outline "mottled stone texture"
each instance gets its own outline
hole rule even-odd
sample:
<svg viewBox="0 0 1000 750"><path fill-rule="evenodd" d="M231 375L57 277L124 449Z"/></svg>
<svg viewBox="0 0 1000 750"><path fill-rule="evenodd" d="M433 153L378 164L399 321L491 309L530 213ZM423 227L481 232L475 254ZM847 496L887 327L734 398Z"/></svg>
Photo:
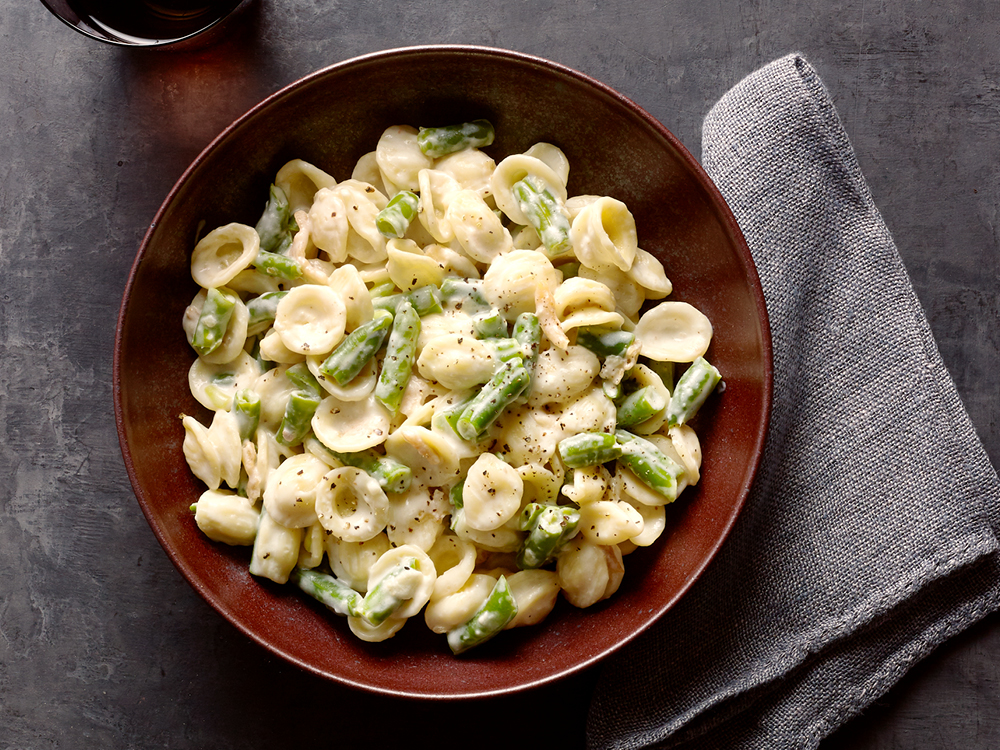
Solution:
<svg viewBox="0 0 1000 750"><path fill-rule="evenodd" d="M157 543L133 498L119 452L111 405L111 359L118 303L135 250L156 209L189 161L229 122L263 97L318 67L369 51L420 43L477 43L542 55L596 77L644 106L698 155L701 120L713 102L744 75L785 52L802 51L830 89L877 202L895 239L955 381L994 464L1000 461L1000 299L997 215L1000 196L1000 20L994 2L911 3L904 0L668 1L501 0L497 3L258 0L224 42L199 52L176 54L122 50L82 38L50 16L40 3L1 0L0 5L0 218L0 479L0 748L267 748L385 738L380 720L413 730L413 742L443 730L482 747L509 747L520 740L481 726L485 708L416 704L352 693L286 666L250 642L214 613L180 577ZM826 742L828 748L990 748L1000 746L1000 622L994 617L943 648L861 718ZM523 726L539 704L548 720L530 736L550 747L581 746L592 672L520 699L495 700L488 708Z"/></svg>

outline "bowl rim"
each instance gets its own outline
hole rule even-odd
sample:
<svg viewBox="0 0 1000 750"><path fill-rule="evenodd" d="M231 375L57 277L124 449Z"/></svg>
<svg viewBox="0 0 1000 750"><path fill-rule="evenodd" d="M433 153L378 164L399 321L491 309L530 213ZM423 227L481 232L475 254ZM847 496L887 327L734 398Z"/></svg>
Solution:
<svg viewBox="0 0 1000 750"><path fill-rule="evenodd" d="M275 655L305 671L346 686L379 695L420 700L456 700L495 697L534 689L582 672L626 646L664 617L701 577L728 538L750 494L760 466L771 419L773 392L773 359L772 336L766 302L754 260L743 233L723 195L701 165L671 131L630 98L585 73L543 57L507 49L465 44L423 44L370 52L319 68L281 87L236 118L208 143L176 180L156 212L141 241L126 281L116 325L112 369L112 391L116 428L125 467L137 501L158 542L181 575L210 606L242 634ZM642 625L609 646L552 673L514 686L434 693L423 690L402 690L351 679L316 667L263 639L220 607L168 543L142 490L128 444L121 384L122 367L121 354L126 317L131 293L147 248L160 221L188 178L233 133L256 114L326 75L374 61L429 53L446 53L483 55L543 67L593 88L631 110L669 144L706 191L717 214L732 236L737 256L748 281L759 324L763 362L760 423L746 467L747 481L733 501L729 516L703 559L672 597L664 601Z"/></svg>

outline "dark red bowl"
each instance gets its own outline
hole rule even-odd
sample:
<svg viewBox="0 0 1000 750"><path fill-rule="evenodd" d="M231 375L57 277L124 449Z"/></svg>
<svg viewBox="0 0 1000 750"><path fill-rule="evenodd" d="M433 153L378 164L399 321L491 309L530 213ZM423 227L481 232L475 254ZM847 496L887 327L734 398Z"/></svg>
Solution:
<svg viewBox="0 0 1000 750"><path fill-rule="evenodd" d="M625 645L657 620L692 586L723 542L747 497L761 454L770 411L772 368L769 326L762 291L748 248L723 198L692 155L660 124L633 102L583 74L545 60L513 52L465 46L427 46L371 54L320 70L274 94L231 125L195 160L168 195L143 240L130 275L120 311L113 369L116 418L124 461L141 508L164 549L189 583L239 630L285 660L340 683L385 694L447 699L503 694L546 683L582 669ZM661 259L674 286L673 298L689 301L710 316L715 332L708 356L724 375L726 390L711 399L697 419L704 453L702 481L668 509L668 528L656 544L627 556L625 580L614 598L582 611L561 601L543 625L513 630L458 658L420 622L411 623L391 640L373 645L355 639L343 621L295 590L252 578L246 570L250 552L213 543L199 532L188 508L203 489L189 471L182 453L181 413L205 415L188 391L187 371L194 358L180 325L182 312L197 290L189 274L189 257L200 225L210 228L234 220L254 225L273 176L285 161L301 157L343 180L388 125L456 122L486 117L496 126L497 140L487 151L498 158L544 140L561 146L571 162L570 194L604 193L624 201L635 215L641 246Z"/></svg>

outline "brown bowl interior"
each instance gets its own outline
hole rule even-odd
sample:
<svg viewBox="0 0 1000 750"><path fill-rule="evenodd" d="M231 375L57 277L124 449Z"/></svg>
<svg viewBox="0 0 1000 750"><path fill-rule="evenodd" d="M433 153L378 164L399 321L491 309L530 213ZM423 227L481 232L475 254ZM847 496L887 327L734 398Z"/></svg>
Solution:
<svg viewBox="0 0 1000 750"><path fill-rule="evenodd" d="M697 164L668 131L628 100L581 74L535 58L484 48L429 47L374 54L320 71L269 98L230 127L191 165L163 204L141 246L122 302L114 364L116 416L125 463L141 508L170 558L195 589L239 630L290 662L342 683L389 694L440 698L497 695L545 683L596 662L647 628L685 592L716 552L742 506L758 463L770 407L771 367L769 330L760 286L747 247L720 195ZM623 200L635 215L641 246L660 257L675 288L672 298L689 301L707 314L716 329L709 356L724 374L726 387L697 418L704 451L703 479L668 510L668 529L658 542L627 557L625 581L613 599L583 611L561 602L543 625L510 631L459 658L451 656L443 639L415 621L389 641L373 645L356 640L343 621L292 589L253 579L247 572L248 551L211 543L197 529L187 508L203 491L183 460L180 413L207 416L189 393L186 374L193 357L180 326L182 312L197 290L189 275L189 255L201 222L208 229L233 220L254 224L274 174L287 159L304 158L343 180L389 124L442 124L485 117L495 124L498 140L487 150L497 159L543 140L558 144L571 163L570 194L602 193Z"/></svg>

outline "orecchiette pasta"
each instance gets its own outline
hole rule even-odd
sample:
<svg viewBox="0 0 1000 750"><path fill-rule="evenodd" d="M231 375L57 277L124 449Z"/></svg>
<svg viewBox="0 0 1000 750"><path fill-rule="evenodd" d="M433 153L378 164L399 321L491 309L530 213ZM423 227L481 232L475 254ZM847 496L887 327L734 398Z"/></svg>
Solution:
<svg viewBox="0 0 1000 750"><path fill-rule="evenodd" d="M255 576L295 585L344 616L354 636L373 643L392 637L416 614L458 654L504 630L541 623L559 604L586 608L613 596L624 576L623 554L654 544L667 531L667 505L700 479L703 456L695 413L722 377L705 359L714 332L706 316L686 301L660 301L674 292L660 260L638 246L637 223L625 204L610 195L569 195L570 161L560 147L545 141L498 161L484 150L494 142L491 123L479 121L432 128L390 126L342 183L313 164L295 158L279 170L257 227L231 223L210 231L193 248L190 273L200 288L184 312L182 328L197 357L187 372L190 392L211 418L182 417L183 453L192 473L207 488L194 505L194 523L213 542L252 547L248 570Z"/></svg>

